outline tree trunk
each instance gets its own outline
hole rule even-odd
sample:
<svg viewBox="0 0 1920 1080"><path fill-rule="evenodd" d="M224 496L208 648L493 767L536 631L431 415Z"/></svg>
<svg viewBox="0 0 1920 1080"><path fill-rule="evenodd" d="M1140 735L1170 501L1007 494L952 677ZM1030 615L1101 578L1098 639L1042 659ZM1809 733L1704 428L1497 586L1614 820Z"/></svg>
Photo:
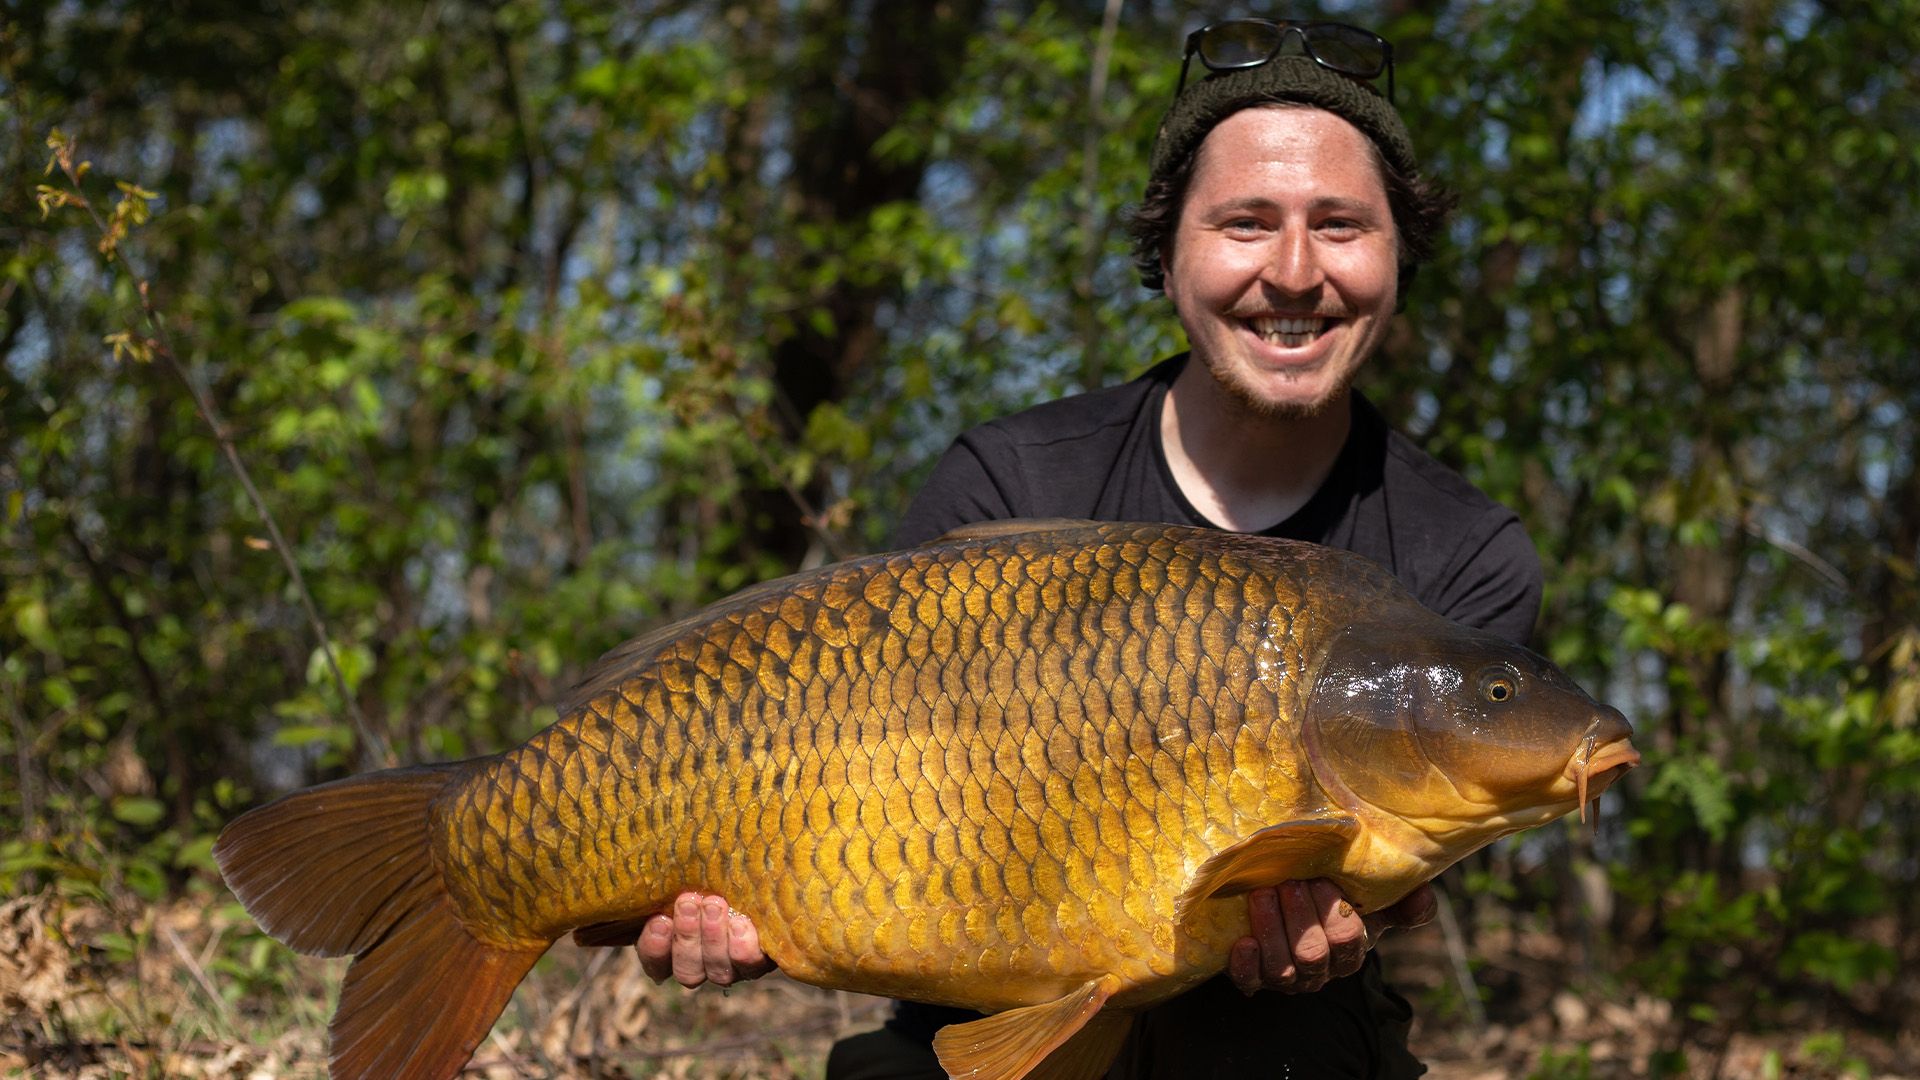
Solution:
<svg viewBox="0 0 1920 1080"><path fill-rule="evenodd" d="M957 0L932 6L894 3L856 4L849 0L819 0L802 13L804 76L795 97L792 189L803 223L820 225L827 236L841 236L860 228L878 207L915 197L925 171L924 159L877 158L874 146L910 108L943 97L958 77L967 44L984 13L984 0ZM817 304L826 319L798 318L790 335L772 346L776 432L786 443L798 442L815 407L844 399L853 378L876 359L885 342L875 317L881 305L899 292L897 280L852 283L844 279ZM770 484L751 489L746 500L748 515L734 558L740 562L771 554L784 566L799 566L812 544L799 501L781 486ZM800 492L810 505L821 506L827 492L816 478ZM799 263L802 276L821 262L814 254ZM860 8L869 8L864 26L856 20Z"/></svg>

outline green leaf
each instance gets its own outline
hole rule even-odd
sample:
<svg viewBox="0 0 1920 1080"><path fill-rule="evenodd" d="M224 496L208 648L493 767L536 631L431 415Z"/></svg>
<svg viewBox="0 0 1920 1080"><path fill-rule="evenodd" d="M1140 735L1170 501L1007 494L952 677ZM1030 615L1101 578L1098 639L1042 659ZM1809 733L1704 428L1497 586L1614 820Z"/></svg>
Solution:
<svg viewBox="0 0 1920 1080"><path fill-rule="evenodd" d="M125 796L115 798L111 805L113 816L121 822L140 827L151 826L158 823L165 815L165 805L158 800L147 797Z"/></svg>
<svg viewBox="0 0 1920 1080"><path fill-rule="evenodd" d="M318 745L328 746L337 749L345 749L352 744L353 735L349 728L341 724L297 724L282 727L274 733L272 742L277 746L297 748Z"/></svg>
<svg viewBox="0 0 1920 1080"><path fill-rule="evenodd" d="M93 942L96 946L105 950L115 963L124 964L130 962L137 954L139 950L134 938L125 933L117 931L106 931L98 935Z"/></svg>
<svg viewBox="0 0 1920 1080"><path fill-rule="evenodd" d="M50 631L48 610L44 602L37 598L28 598L17 606L13 614L13 621L16 631L35 647L51 651L57 648Z"/></svg>
<svg viewBox="0 0 1920 1080"><path fill-rule="evenodd" d="M621 79L621 68L614 60L606 59L589 66L575 76L575 88L584 98L612 98L620 87Z"/></svg>
<svg viewBox="0 0 1920 1080"><path fill-rule="evenodd" d="M283 321L305 323L317 326L355 322L359 315L354 306L344 299L330 296L308 296L291 301L280 309L279 316Z"/></svg>
<svg viewBox="0 0 1920 1080"><path fill-rule="evenodd" d="M147 903L157 903L168 894L168 882L164 869L152 860L144 857L135 857L128 860L124 869L124 879L128 888Z"/></svg>
<svg viewBox="0 0 1920 1080"><path fill-rule="evenodd" d="M217 836L210 834L191 839L181 846L174 856L172 863L177 868L198 870L210 873L217 873L217 865L211 853Z"/></svg>

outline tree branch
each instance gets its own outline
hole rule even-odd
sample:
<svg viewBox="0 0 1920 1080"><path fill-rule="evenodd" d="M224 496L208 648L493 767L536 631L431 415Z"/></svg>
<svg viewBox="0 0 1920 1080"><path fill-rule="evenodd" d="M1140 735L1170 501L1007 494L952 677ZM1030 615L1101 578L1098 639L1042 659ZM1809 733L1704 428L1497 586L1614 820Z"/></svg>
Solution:
<svg viewBox="0 0 1920 1080"><path fill-rule="evenodd" d="M366 720L340 669L333 645L299 567L275 517L252 478L212 400L196 384L178 358L164 323L151 297L148 281L132 264L118 243L123 231L114 229L79 192L84 168L75 164L71 144L62 139L51 139L55 159L78 198L73 201L87 212L103 236L103 255L123 269L135 283L146 323L153 336L146 343L152 354L162 357L187 389L202 420L207 424L227 461L262 520L273 545L291 579L348 712L360 737L363 751L372 760L388 767L398 764L388 743Z"/></svg>
<svg viewBox="0 0 1920 1080"><path fill-rule="evenodd" d="M1099 385L1102 373L1098 369L1100 329L1095 300L1095 279L1104 247L1106 232L1099 214L1099 164L1100 146L1106 134L1104 101L1118 21L1124 0L1107 0L1094 54L1089 89L1088 122L1083 143L1081 236L1084 244L1083 261L1074 289L1080 309L1083 351L1081 361L1082 383L1087 389Z"/></svg>

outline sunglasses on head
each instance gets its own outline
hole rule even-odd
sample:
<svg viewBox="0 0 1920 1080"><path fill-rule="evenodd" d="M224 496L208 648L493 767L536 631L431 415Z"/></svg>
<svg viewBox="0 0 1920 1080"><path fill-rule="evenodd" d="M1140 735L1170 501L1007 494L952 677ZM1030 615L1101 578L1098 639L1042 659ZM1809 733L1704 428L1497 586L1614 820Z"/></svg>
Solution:
<svg viewBox="0 0 1920 1080"><path fill-rule="evenodd" d="M1260 67L1279 56L1290 37L1297 36L1304 55L1323 67L1349 77L1370 81L1385 73L1389 103L1394 97L1392 46L1382 37L1354 26L1332 22L1299 22L1256 19L1234 19L1209 24L1188 35L1176 97L1183 88L1191 60L1196 56L1212 73Z"/></svg>

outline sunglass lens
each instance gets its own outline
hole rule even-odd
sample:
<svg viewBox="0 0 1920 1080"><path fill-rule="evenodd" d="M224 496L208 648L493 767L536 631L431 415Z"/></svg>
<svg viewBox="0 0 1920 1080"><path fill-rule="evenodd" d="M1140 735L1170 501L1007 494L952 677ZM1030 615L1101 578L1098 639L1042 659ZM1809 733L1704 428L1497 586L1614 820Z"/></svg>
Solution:
<svg viewBox="0 0 1920 1080"><path fill-rule="evenodd" d="M1353 27L1336 24L1323 24L1311 28L1306 36L1316 58L1325 65L1352 75L1369 78L1379 75L1385 66L1385 53L1380 39L1371 34Z"/></svg>
<svg viewBox="0 0 1920 1080"><path fill-rule="evenodd" d="M1265 62L1273 53L1283 29L1268 22L1249 20L1232 20L1208 26L1200 41L1200 56L1208 67L1219 71L1254 66Z"/></svg>

